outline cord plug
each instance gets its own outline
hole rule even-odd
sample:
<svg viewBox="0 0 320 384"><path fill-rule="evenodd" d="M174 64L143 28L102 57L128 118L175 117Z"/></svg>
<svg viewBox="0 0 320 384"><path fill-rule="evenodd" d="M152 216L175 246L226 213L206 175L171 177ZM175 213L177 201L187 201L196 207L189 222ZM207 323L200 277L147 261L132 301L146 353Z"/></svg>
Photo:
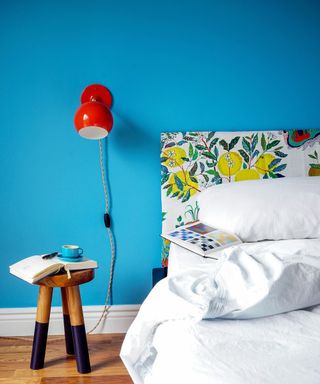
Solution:
<svg viewBox="0 0 320 384"><path fill-rule="evenodd" d="M105 213L104 216L104 223L106 228L110 228L111 224L111 219L109 214L107 213Z"/></svg>

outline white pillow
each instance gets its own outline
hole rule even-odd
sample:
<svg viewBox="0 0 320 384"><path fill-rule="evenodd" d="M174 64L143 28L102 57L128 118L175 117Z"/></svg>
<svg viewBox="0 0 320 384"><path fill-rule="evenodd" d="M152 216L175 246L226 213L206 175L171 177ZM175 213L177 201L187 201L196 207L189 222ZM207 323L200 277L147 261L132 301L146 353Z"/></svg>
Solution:
<svg viewBox="0 0 320 384"><path fill-rule="evenodd" d="M287 177L278 179L254 180L217 185L209 188L200 193L198 199L200 209L199 216L200 220L214 227L235 233L244 241L248 242L269 239L277 240L286 239L320 238L320 177Z"/></svg>

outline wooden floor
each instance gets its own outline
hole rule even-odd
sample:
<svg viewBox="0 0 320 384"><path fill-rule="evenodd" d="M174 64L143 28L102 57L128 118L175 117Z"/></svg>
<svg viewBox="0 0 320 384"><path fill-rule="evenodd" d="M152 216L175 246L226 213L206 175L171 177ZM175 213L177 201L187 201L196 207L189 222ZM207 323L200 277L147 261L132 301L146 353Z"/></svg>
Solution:
<svg viewBox="0 0 320 384"><path fill-rule="evenodd" d="M17 338L14 340L0 338L0 383L15 384L104 384L126 384L133 383L119 357L119 352L124 336L121 334L88 335L89 351L92 369L91 374L78 374L76 367L76 362L74 356L66 356L64 342L61 337L51 336L48 340L44 369L34 371L29 368L30 359L32 344L32 339L30 336L30 341Z"/></svg>

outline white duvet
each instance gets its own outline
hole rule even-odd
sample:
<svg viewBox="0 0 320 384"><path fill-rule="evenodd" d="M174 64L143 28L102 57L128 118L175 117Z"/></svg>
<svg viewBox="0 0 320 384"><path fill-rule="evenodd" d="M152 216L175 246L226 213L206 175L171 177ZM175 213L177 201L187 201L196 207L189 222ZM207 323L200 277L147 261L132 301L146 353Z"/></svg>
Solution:
<svg viewBox="0 0 320 384"><path fill-rule="evenodd" d="M315 306L320 303L320 239L275 241L246 244L225 250L225 259L215 264L200 265L159 282L147 297L127 334L121 350L121 357L135 383L178 383L269 384L288 383L320 384L320 307Z"/></svg>

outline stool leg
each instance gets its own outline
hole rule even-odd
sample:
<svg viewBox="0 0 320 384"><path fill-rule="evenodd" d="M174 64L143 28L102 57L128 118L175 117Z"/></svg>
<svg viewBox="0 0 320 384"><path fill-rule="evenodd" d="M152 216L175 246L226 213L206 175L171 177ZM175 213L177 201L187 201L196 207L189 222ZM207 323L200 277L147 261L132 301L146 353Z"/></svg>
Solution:
<svg viewBox="0 0 320 384"><path fill-rule="evenodd" d="M74 347L75 351L77 364L77 368L80 373L87 373L91 372L87 341L82 308L79 286L66 287L67 300L70 317L71 325Z"/></svg>
<svg viewBox="0 0 320 384"><path fill-rule="evenodd" d="M72 355L76 352L74 352L74 347L72 335L72 334L69 311L68 306L66 293L66 289L65 288L61 288L62 301L63 311L63 317L64 325L65 339L66 353L70 355Z"/></svg>
<svg viewBox="0 0 320 384"><path fill-rule="evenodd" d="M34 370L43 368L46 348L48 329L52 297L52 293L53 289L49 287L45 286L40 286L38 299L38 303L34 334L30 368Z"/></svg>

